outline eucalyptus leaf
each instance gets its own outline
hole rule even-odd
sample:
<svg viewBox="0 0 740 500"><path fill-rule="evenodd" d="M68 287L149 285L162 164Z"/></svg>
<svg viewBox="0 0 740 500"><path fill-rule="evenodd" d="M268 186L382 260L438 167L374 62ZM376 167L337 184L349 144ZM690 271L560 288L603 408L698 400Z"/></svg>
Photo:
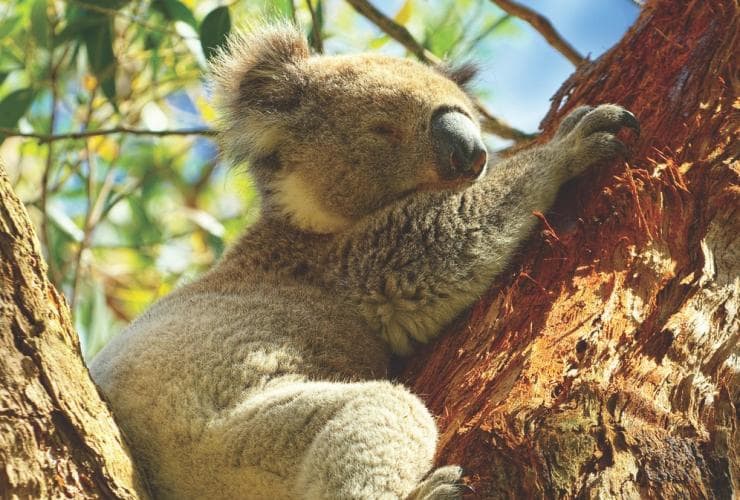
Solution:
<svg viewBox="0 0 740 500"><path fill-rule="evenodd" d="M115 79L116 61L112 46L112 27L111 22L106 22L94 28L86 30L83 33L88 59L88 63L93 74L100 80L102 89L105 96L115 105Z"/></svg>
<svg viewBox="0 0 740 500"><path fill-rule="evenodd" d="M16 28L19 24L18 22L21 16L17 15L12 15L0 21L0 39L4 38L12 33Z"/></svg>
<svg viewBox="0 0 740 500"><path fill-rule="evenodd" d="M202 21L199 32L202 48L207 59L212 58L218 47L224 44L231 28L231 20L229 11L227 7L223 6L211 11Z"/></svg>
<svg viewBox="0 0 740 500"><path fill-rule="evenodd" d="M47 0L34 0L31 9L31 31L38 45L42 47L48 47L49 39L49 22L47 14Z"/></svg>
<svg viewBox="0 0 740 500"><path fill-rule="evenodd" d="M273 7L278 15L289 19L293 19L295 15L295 7L292 0L275 0Z"/></svg>
<svg viewBox="0 0 740 500"><path fill-rule="evenodd" d="M55 37L55 44L59 45L65 42L76 39L83 40L85 32L92 29L93 31L107 21L104 15L100 13L85 13L68 16L67 23L63 29Z"/></svg>
<svg viewBox="0 0 740 500"><path fill-rule="evenodd" d="M94 28L85 30L83 37L86 45L88 59L88 63L93 73L97 76L102 76L115 62L115 58L112 47L112 36L110 23L105 23Z"/></svg>
<svg viewBox="0 0 740 500"><path fill-rule="evenodd" d="M36 92L30 88L26 88L13 91L0 101L0 127L5 128L15 128L18 121L26 112L33 101ZM0 133L0 142L6 137Z"/></svg>
<svg viewBox="0 0 740 500"><path fill-rule="evenodd" d="M115 79L112 77L108 77L103 79L101 83L101 87L104 95L106 96L113 106L117 109L117 105L115 101L116 94Z"/></svg>
<svg viewBox="0 0 740 500"><path fill-rule="evenodd" d="M152 8L159 11L168 19L172 21L182 21L197 29L197 22L192 12L188 7L178 0L155 0L152 4Z"/></svg>
<svg viewBox="0 0 740 500"><path fill-rule="evenodd" d="M129 0L74 0L74 3L82 7L88 6L92 7L91 11L95 11L95 8L102 8L108 10L116 10L120 9L128 3L129 3Z"/></svg>

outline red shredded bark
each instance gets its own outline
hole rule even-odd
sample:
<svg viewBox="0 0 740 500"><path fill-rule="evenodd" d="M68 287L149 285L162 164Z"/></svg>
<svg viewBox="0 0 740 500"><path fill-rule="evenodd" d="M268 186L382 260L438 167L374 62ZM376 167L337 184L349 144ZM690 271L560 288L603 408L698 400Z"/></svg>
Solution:
<svg viewBox="0 0 740 500"><path fill-rule="evenodd" d="M739 6L732 0L676 2L672 0L649 1L634 26L618 44L592 64L581 65L554 96L552 108L543 121L544 141L571 109L580 104L619 103L639 117L643 134L637 140L624 136L635 154L629 162L617 162L565 185L554 209L541 217L541 231L524 248L517 262L449 333L407 366L404 377L438 415L441 432L438 462L462 464L479 498L735 498L740 487L737 418L740 401L740 361L738 316L740 261L740 167L738 163L738 56Z"/></svg>

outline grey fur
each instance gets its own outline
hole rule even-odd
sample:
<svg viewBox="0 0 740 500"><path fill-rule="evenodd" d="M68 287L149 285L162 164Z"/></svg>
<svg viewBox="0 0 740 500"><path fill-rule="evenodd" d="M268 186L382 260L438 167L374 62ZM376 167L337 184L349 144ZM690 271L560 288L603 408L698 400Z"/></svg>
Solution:
<svg viewBox="0 0 740 500"><path fill-rule="evenodd" d="M431 341L456 315L473 303L508 262L537 222L532 212L549 209L561 184L594 164L613 158L624 149L613 133L623 126L637 127L633 115L615 105L576 109L552 141L494 165L482 179L451 184L438 174L429 124L436 109L453 109L474 118L473 107L462 89L439 73L414 62L373 55L311 58L301 33L289 26L273 26L233 39L214 70L224 120L222 142L228 158L251 160L251 172L263 194L263 216L209 273L158 302L112 342L95 358L90 370L112 406L159 498L458 499L461 469L451 466L431 471L437 436L434 420L419 398L398 384L385 380L391 352L409 356L417 344Z"/></svg>

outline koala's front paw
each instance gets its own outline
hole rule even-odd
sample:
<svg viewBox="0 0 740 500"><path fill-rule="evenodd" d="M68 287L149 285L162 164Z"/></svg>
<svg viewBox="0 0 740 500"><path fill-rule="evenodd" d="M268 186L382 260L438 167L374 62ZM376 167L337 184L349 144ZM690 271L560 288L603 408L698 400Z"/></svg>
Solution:
<svg viewBox="0 0 740 500"><path fill-rule="evenodd" d="M407 500L457 500L461 499L464 491L469 488L461 482L462 470L459 466L445 466L436 469L429 474L424 481L421 482L407 498Z"/></svg>
<svg viewBox="0 0 740 500"><path fill-rule="evenodd" d="M623 128L629 128L639 135L640 127L637 118L630 112L620 106L610 104L606 104L593 108L586 106L578 107L564 119L553 141L549 144L560 158L569 176L576 176L594 164L612 159L620 155L626 157L629 153L624 144L616 138L616 133Z"/></svg>
<svg viewBox="0 0 740 500"><path fill-rule="evenodd" d="M562 139L564 137L574 128L587 113L594 109L592 106L583 105L585 106L580 106L571 111L562 121L555 135L554 140Z"/></svg>

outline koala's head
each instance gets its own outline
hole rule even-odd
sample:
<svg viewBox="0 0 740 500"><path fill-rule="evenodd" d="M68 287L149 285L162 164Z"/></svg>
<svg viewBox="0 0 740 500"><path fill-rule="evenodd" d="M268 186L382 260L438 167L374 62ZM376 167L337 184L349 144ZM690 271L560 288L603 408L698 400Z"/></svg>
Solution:
<svg viewBox="0 0 740 500"><path fill-rule="evenodd" d="M263 194L265 210L272 215L283 216L302 229L317 232L336 232L348 227L364 216L416 190L431 189L453 189L477 179L485 168L486 154L473 105L455 77L413 61L373 54L342 56L311 56L304 36L290 24L260 28L247 35L232 36L227 47L218 57L213 69L216 80L215 93L222 117L220 138L225 155L235 162L249 161L251 172ZM471 77L465 70L461 78Z"/></svg>

